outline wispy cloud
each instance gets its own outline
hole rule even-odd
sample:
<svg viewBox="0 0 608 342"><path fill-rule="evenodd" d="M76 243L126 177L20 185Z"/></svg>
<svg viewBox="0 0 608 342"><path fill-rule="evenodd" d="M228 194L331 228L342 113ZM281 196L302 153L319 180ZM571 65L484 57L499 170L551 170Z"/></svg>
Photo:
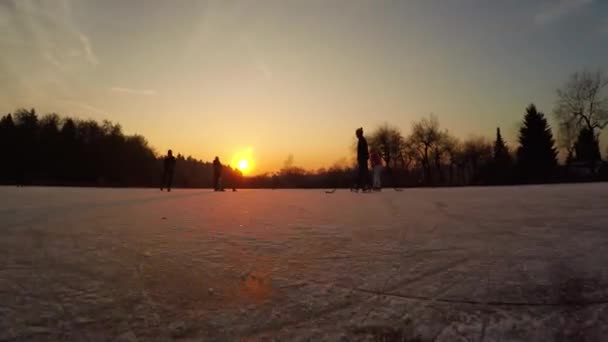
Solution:
<svg viewBox="0 0 608 342"><path fill-rule="evenodd" d="M105 114L109 113L106 110L90 105L89 104L71 100L62 100L58 102L60 102L73 106L79 109L80 110L84 110L90 113L91 114Z"/></svg>
<svg viewBox="0 0 608 342"><path fill-rule="evenodd" d="M554 22L566 16L583 8L592 4L596 0L553 0L545 5L541 10L535 17L535 23L542 25Z"/></svg>
<svg viewBox="0 0 608 342"><path fill-rule="evenodd" d="M130 94L141 95L150 96L155 95L158 93L154 90L148 89L135 89L123 87L115 86L116 87L112 87L109 89L113 92L125 93Z"/></svg>
<svg viewBox="0 0 608 342"><path fill-rule="evenodd" d="M269 80L273 79L273 72L269 65L265 60L262 53L260 53L260 50L255 46L251 37L247 35L243 35L241 39L244 41L245 46L247 55L250 59L254 68L262 75L264 79Z"/></svg>
<svg viewBox="0 0 608 342"><path fill-rule="evenodd" d="M36 54L51 65L64 71L68 69L68 65L73 65L79 61L83 62L91 66L99 65L99 60L94 51L90 38L75 25L71 17L71 5L69 0L62 0L58 3L28 0L7 0L0 3L0 16L2 23L0 32L4 38L0 42L0 46L16 42L29 42L22 48L28 48L24 52L30 56ZM75 50L81 51L77 56L67 52Z"/></svg>
<svg viewBox="0 0 608 342"><path fill-rule="evenodd" d="M13 95L9 102L27 101L34 103L42 103L54 100L59 97L78 97L79 88L74 84L78 81L70 74L99 64L99 60L95 53L90 39L74 24L70 0L45 1L33 0L0 0L0 66L0 78L12 80L9 92Z"/></svg>
<svg viewBox="0 0 608 342"><path fill-rule="evenodd" d="M93 52L89 38L82 33L78 32L79 37L82 44L82 46L86 60L92 65L98 65L99 61L97 57Z"/></svg>
<svg viewBox="0 0 608 342"><path fill-rule="evenodd" d="M62 70L66 69L66 66L62 63L49 51L45 51L44 53L43 51L43 58L48 62L57 68Z"/></svg>

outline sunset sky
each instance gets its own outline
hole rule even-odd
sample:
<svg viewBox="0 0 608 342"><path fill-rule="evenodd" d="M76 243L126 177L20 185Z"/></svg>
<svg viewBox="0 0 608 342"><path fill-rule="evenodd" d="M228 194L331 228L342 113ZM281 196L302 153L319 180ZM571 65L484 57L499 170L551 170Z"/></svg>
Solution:
<svg viewBox="0 0 608 342"><path fill-rule="evenodd" d="M40 113L55 112L78 117L119 122L127 134L143 134L160 153L169 149L209 161L216 155L228 162L238 153L250 153L257 172L277 170L291 154L295 165L307 168L327 167L350 156L355 128L362 126L369 131L386 121L401 127L406 135L413 121L434 112L443 126L459 137L475 134L493 137L496 127L501 126L509 143L513 144L526 105L533 102L551 117L556 89L564 83L570 74L583 68L608 70L608 1L600 0L418 0L387 1L377 0L173 0L39 0L0 0L0 113L8 113L20 107L35 107Z"/></svg>

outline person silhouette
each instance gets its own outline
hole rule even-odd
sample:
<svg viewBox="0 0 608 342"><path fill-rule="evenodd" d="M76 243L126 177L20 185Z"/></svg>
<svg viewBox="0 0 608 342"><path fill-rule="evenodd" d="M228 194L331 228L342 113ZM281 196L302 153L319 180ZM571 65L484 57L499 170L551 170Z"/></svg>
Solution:
<svg viewBox="0 0 608 342"><path fill-rule="evenodd" d="M221 177L223 165L221 163L219 159L220 158L216 156L213 162L213 177L214 191L224 191L222 187L221 181Z"/></svg>
<svg viewBox="0 0 608 342"><path fill-rule="evenodd" d="M168 150L167 156L164 159L163 168L163 172L161 180L161 185L160 190L162 191L166 187L168 192L172 191L171 190L172 183L175 166L176 160L172 153L172 150Z"/></svg>
<svg viewBox="0 0 608 342"><path fill-rule="evenodd" d="M364 191L369 190L370 186L369 172L368 167L369 153L367 141L363 134L363 128L358 128L356 131L356 136L358 140L357 149L357 161L358 165L355 190L357 191L360 189Z"/></svg>
<svg viewBox="0 0 608 342"><path fill-rule="evenodd" d="M381 181L382 163L382 159L377 149L373 147L370 154L370 158L372 166L373 178L373 191L381 191Z"/></svg>

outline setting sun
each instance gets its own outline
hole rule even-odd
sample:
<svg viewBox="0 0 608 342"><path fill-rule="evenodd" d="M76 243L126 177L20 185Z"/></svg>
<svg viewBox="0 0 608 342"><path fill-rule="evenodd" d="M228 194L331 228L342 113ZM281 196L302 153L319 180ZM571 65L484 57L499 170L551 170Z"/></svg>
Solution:
<svg viewBox="0 0 608 342"><path fill-rule="evenodd" d="M233 155L230 165L234 168L239 170L244 175L250 174L253 170L255 165L254 164L253 152L252 148L246 148L241 150Z"/></svg>
<svg viewBox="0 0 608 342"><path fill-rule="evenodd" d="M240 160L238 164L238 168L241 172L245 173L247 171L249 164L247 160L243 159L244 160Z"/></svg>

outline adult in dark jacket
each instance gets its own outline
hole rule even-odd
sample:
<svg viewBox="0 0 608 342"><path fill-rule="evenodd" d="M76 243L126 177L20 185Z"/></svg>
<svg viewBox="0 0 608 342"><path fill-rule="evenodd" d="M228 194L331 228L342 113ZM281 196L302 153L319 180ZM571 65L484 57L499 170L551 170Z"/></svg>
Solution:
<svg viewBox="0 0 608 342"><path fill-rule="evenodd" d="M172 150L168 150L168 155L164 158L163 167L163 172L161 180L161 184L160 188L162 192L165 186L170 193L171 189L176 160L172 153Z"/></svg>
<svg viewBox="0 0 608 342"><path fill-rule="evenodd" d="M356 185L356 190L362 189L364 191L369 190L371 186L370 185L370 179L368 166L369 156L368 144L363 134L363 128L358 128L356 131L356 136L358 140L357 149L357 164L358 162Z"/></svg>

